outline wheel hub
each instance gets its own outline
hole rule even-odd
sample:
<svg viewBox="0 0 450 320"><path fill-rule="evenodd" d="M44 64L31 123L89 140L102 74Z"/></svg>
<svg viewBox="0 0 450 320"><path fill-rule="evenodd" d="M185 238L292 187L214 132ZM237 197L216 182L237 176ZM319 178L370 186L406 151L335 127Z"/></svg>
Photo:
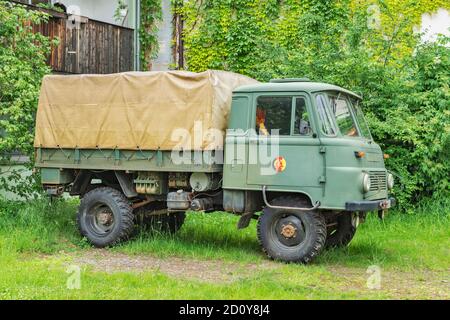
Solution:
<svg viewBox="0 0 450 320"><path fill-rule="evenodd" d="M291 238L295 236L297 229L297 228L293 226L293 225L289 223L288 225L283 225L282 227L281 234L286 238Z"/></svg>
<svg viewBox="0 0 450 320"><path fill-rule="evenodd" d="M104 211L97 214L97 219L98 223L104 226L108 226L112 224L113 220L113 216L111 212Z"/></svg>
<svg viewBox="0 0 450 320"><path fill-rule="evenodd" d="M295 246L299 244L304 241L305 237L305 231L303 225L301 221L297 216L291 215L292 216L287 216L280 219L277 223L275 229L276 235L279 241L283 244L287 246Z"/></svg>
<svg viewBox="0 0 450 320"><path fill-rule="evenodd" d="M114 214L110 208L103 204L100 204L96 207L92 208L88 215L88 219L90 227L92 232L97 234L97 236L103 236L109 233L114 227L115 223Z"/></svg>

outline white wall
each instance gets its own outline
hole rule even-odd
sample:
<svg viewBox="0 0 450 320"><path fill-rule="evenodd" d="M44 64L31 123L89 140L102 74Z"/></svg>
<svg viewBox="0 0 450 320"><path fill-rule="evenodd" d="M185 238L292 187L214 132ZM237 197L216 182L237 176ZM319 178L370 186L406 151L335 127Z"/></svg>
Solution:
<svg viewBox="0 0 450 320"><path fill-rule="evenodd" d="M450 37L450 13L446 10L441 8L437 12L424 14L422 17L422 23L420 31L423 34L422 39L425 42L431 41L435 41L438 34L443 34Z"/></svg>
<svg viewBox="0 0 450 320"><path fill-rule="evenodd" d="M171 0L162 0L162 20L158 26L158 33L159 51L157 57L152 64L152 71L165 71L169 70L170 65L172 62L172 23Z"/></svg>
<svg viewBox="0 0 450 320"><path fill-rule="evenodd" d="M69 9L70 6L78 6L80 9L80 15L85 16L92 19L114 24L122 25L122 23L115 20L114 17L115 10L116 10L118 1L116 0L52 0L52 3L56 3L58 2L63 4ZM135 0L124 0L128 5L129 10L128 15L123 25L130 28L134 29L135 25Z"/></svg>

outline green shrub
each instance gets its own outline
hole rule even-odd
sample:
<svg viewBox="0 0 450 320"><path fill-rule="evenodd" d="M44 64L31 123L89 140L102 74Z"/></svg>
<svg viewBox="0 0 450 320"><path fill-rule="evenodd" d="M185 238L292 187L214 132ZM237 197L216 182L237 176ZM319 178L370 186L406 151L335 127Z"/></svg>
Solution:
<svg viewBox="0 0 450 320"><path fill-rule="evenodd" d="M76 220L74 216L78 202L73 200L65 201L61 199L54 199L52 202L47 199L35 200L27 202L2 201L0 198L0 256L2 252L38 252L51 253L64 246L67 241L82 245L76 226Z"/></svg>
<svg viewBox="0 0 450 320"><path fill-rule="evenodd" d="M32 160L35 113L37 106L41 81L44 75L50 73L50 68L45 65L51 44L48 38L38 33L31 32L33 24L45 23L48 19L48 15L39 11L28 10L23 6L0 0L0 163L9 162L12 154L19 154L26 155ZM0 188L7 188L22 195L29 194L33 188L33 177L27 177L25 182L18 171L6 174L0 173ZM20 184L11 185L10 180L21 180ZM31 167L31 162L26 166Z"/></svg>
<svg viewBox="0 0 450 320"><path fill-rule="evenodd" d="M428 198L436 200L448 198L449 194L450 152L450 99L449 82L450 59L449 38L443 38L437 43L425 44L418 46L414 56L405 58L402 62L405 70L392 78L384 76L366 101L366 109L370 111L369 117L373 133L384 149L391 157L387 162L388 167L402 177L402 186L396 189L396 195L404 204L411 203L417 203ZM392 75L396 70L391 70Z"/></svg>

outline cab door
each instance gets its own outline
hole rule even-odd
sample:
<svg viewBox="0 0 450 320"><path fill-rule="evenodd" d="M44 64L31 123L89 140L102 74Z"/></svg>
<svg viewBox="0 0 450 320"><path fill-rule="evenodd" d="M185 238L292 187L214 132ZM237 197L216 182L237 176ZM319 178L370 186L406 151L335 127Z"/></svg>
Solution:
<svg viewBox="0 0 450 320"><path fill-rule="evenodd" d="M265 93L254 96L253 113L253 121L256 129L251 131L248 140L248 158L247 185L261 185L285 187L290 190L298 190L304 187L317 187L321 186L324 173L324 162L316 129L313 123L311 104L309 98L306 94L270 93Z"/></svg>

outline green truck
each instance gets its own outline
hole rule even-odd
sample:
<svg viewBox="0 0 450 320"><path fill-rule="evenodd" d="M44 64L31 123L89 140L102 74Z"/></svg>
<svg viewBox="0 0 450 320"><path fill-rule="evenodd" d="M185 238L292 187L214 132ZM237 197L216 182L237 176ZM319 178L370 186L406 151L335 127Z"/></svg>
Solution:
<svg viewBox="0 0 450 320"><path fill-rule="evenodd" d="M360 107L361 97L350 91L331 84L312 82L307 79L276 79L268 83L262 83L230 73L208 71L202 74L172 72L166 73L131 73L106 76L51 76L44 79L37 118L35 147L36 151L36 167L40 170L43 188L51 195L58 196L66 192L81 199L78 214L78 224L81 234L97 247L111 246L130 238L137 224L147 224L158 230L173 233L182 227L186 212L204 212L225 211L240 216L238 228L246 228L252 219L257 219L257 236L263 250L270 258L281 261L308 263L325 248L346 245L351 241L358 225L370 210L382 214L396 203L388 191L393 188L394 178L385 168L384 160L387 156L373 140ZM169 141L167 134L171 133L171 138L184 135L173 132L181 126L188 136L196 131L194 122L199 119L203 121L197 128L213 130L214 144L198 141L197 146L186 147L186 137Z"/></svg>

